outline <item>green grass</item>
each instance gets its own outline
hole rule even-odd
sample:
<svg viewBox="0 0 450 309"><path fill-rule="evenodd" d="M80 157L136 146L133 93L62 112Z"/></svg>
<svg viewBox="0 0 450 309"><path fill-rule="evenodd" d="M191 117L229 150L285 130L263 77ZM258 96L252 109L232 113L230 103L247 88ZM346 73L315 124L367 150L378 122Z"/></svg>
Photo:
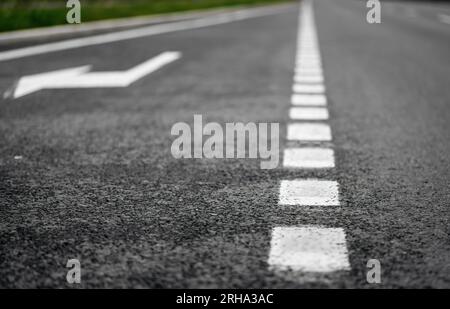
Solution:
<svg viewBox="0 0 450 309"><path fill-rule="evenodd" d="M126 0L108 0L104 1L96 0L80 0L81 4L81 21L85 22L106 19L175 12L241 5L253 5L285 2L290 0ZM68 10L65 5L66 1L62 0L32 1L34 0L1 0L0 7L0 32L7 31L31 28L66 24L66 15Z"/></svg>

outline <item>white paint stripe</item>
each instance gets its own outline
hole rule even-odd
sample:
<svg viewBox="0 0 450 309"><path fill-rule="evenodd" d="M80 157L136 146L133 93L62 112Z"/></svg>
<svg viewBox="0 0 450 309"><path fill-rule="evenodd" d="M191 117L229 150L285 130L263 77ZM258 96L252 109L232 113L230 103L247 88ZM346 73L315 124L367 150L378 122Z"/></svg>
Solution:
<svg viewBox="0 0 450 309"><path fill-rule="evenodd" d="M321 59L319 55L313 55L309 54L309 55L298 54L298 56L296 62L321 62Z"/></svg>
<svg viewBox="0 0 450 309"><path fill-rule="evenodd" d="M346 242L346 236L343 228L330 228L314 226L300 226L298 227L276 227L272 230L271 245L268 262L269 266L272 271L296 271L314 273L323 273L339 271L346 271L350 270L350 266Z"/></svg>
<svg viewBox="0 0 450 309"><path fill-rule="evenodd" d="M283 167L288 168L335 168L334 152L332 149L326 148L306 148L288 148L284 150Z"/></svg>
<svg viewBox="0 0 450 309"><path fill-rule="evenodd" d="M307 41L306 42L305 40L301 42L300 45L301 48L318 48L318 44L317 42L313 40Z"/></svg>
<svg viewBox="0 0 450 309"><path fill-rule="evenodd" d="M318 74L323 75L322 69L320 68L307 68L301 67L303 68L297 67L296 66L295 71L296 73L301 74Z"/></svg>
<svg viewBox="0 0 450 309"><path fill-rule="evenodd" d="M335 181L309 179L305 180L282 180L280 185L279 200L278 205L298 206L339 206L338 183Z"/></svg>
<svg viewBox="0 0 450 309"><path fill-rule="evenodd" d="M298 51L296 51L303 54L310 53L319 53L319 47L316 45L300 45L299 47L298 45Z"/></svg>
<svg viewBox="0 0 450 309"><path fill-rule="evenodd" d="M296 62L308 61L315 62L319 62L321 61L321 57L318 55L308 55L298 54Z"/></svg>
<svg viewBox="0 0 450 309"><path fill-rule="evenodd" d="M309 94L302 95L298 94L294 94L291 98L291 103L296 106L324 106L327 104L327 100L325 95Z"/></svg>
<svg viewBox="0 0 450 309"><path fill-rule="evenodd" d="M71 49L132 39L142 37L172 32L205 27L223 24L246 19L260 17L279 13L287 11L290 8L260 8L262 9L243 10L230 13L219 14L215 16L191 20L159 25L155 25L129 30L80 38L61 41L57 42L38 45L0 52L0 61L15 59L35 55Z"/></svg>
<svg viewBox="0 0 450 309"><path fill-rule="evenodd" d="M300 43L300 47L303 48L318 48L318 43L316 41L312 40L304 40Z"/></svg>
<svg viewBox="0 0 450 309"><path fill-rule="evenodd" d="M332 141L331 131L330 127L326 124L318 123L296 123L292 124L288 124L287 131L287 140L306 141Z"/></svg>
<svg viewBox="0 0 450 309"><path fill-rule="evenodd" d="M307 50L301 50L299 54L300 55L303 57L308 57L312 58L313 57L320 58L320 54L317 50L309 49Z"/></svg>
<svg viewBox="0 0 450 309"><path fill-rule="evenodd" d="M298 83L322 83L324 80L322 76L323 75L300 75L298 74L294 76L294 81Z"/></svg>
<svg viewBox="0 0 450 309"><path fill-rule="evenodd" d="M293 91L297 93L311 93L315 94L319 93L320 94L325 92L325 86L322 84L294 84L293 87Z"/></svg>
<svg viewBox="0 0 450 309"><path fill-rule="evenodd" d="M320 60L309 60L299 59L296 63L297 67L302 68L317 68L321 69L321 66L322 64Z"/></svg>
<svg viewBox="0 0 450 309"><path fill-rule="evenodd" d="M328 111L326 108L314 107L291 107L289 113L289 117L293 120L327 120L329 117Z"/></svg>
<svg viewBox="0 0 450 309"><path fill-rule="evenodd" d="M302 63L297 65L297 69L301 71L301 70L306 71L311 71L315 70L318 71L322 71L322 67L321 64L315 64L309 63L311 64Z"/></svg>
<svg viewBox="0 0 450 309"><path fill-rule="evenodd" d="M91 66L86 66L55 71L21 77L13 93L14 99L42 89L71 88L122 87L126 87L143 77L180 58L181 52L165 52L144 62L126 71L94 72L88 72Z"/></svg>

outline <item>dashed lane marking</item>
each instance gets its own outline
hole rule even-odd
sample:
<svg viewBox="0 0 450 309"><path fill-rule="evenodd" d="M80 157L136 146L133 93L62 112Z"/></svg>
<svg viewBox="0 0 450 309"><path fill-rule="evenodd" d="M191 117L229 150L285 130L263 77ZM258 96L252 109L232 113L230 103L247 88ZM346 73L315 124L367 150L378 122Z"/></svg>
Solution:
<svg viewBox="0 0 450 309"><path fill-rule="evenodd" d="M321 94L325 92L325 86L322 84L294 84L293 87L293 91L297 93L310 93Z"/></svg>
<svg viewBox="0 0 450 309"><path fill-rule="evenodd" d="M323 78L322 75L316 74L318 75L300 75L300 74L294 76L294 81L298 83L321 83L323 82Z"/></svg>
<svg viewBox="0 0 450 309"><path fill-rule="evenodd" d="M326 108L304 107L292 107L289 112L289 115L292 120L327 120L329 116L328 111Z"/></svg>
<svg viewBox="0 0 450 309"><path fill-rule="evenodd" d="M335 168L334 152L332 149L326 148L317 148L305 147L303 148L287 148L284 150L283 163L283 168L303 168L307 169L324 168Z"/></svg>
<svg viewBox="0 0 450 309"><path fill-rule="evenodd" d="M276 227L272 229L271 248L268 262L272 270L311 272L320 272L319 273L349 270L350 268L347 249L345 231L341 228L331 228L315 226L301 226L297 227Z"/></svg>
<svg viewBox="0 0 450 309"><path fill-rule="evenodd" d="M287 131L287 139L293 141L331 141L332 139L331 130L328 124L318 123L294 123L288 124Z"/></svg>
<svg viewBox="0 0 450 309"><path fill-rule="evenodd" d="M287 124L287 139L293 141L306 141L328 142L332 139L330 127L324 123L311 122L314 120L324 121L328 119L327 100L325 94L319 47L314 24L314 17L311 0L304 0L301 5L298 38L298 51L294 78L293 93L291 100L292 106L289 113L292 122ZM281 271L292 271L300 276L306 273L325 273L350 270L345 233L342 228L332 228L317 226L277 226L272 231L268 262L270 269L277 273ZM307 212L309 207L340 206L338 182L324 179L295 179L280 181L278 205L282 206L304 207ZM316 147L293 147L284 149L283 167L290 169L308 169L335 168L334 150L323 145Z"/></svg>
<svg viewBox="0 0 450 309"><path fill-rule="evenodd" d="M296 74L305 75L313 74L314 75L320 74L321 75L323 74L322 70L320 67L310 68L300 67L302 68L299 67L295 68L295 70Z"/></svg>
<svg viewBox="0 0 450 309"><path fill-rule="evenodd" d="M280 185L279 200L279 205L304 206L340 206L338 195L338 184L336 181L309 179L283 180Z"/></svg>
<svg viewBox="0 0 450 309"><path fill-rule="evenodd" d="M327 103L327 99L325 95L321 94L296 94L292 95L291 100L292 105L297 106L325 106Z"/></svg>

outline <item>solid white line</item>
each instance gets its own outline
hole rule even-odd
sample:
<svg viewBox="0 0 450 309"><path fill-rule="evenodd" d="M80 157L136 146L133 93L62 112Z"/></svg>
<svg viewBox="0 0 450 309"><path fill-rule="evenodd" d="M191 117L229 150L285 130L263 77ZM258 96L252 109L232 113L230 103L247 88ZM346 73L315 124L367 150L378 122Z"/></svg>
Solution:
<svg viewBox="0 0 450 309"><path fill-rule="evenodd" d="M331 131L330 127L326 124L318 123L296 123L292 124L288 124L287 131L287 140L306 141L332 141Z"/></svg>
<svg viewBox="0 0 450 309"><path fill-rule="evenodd" d="M230 13L219 14L215 16L196 19L192 20L169 23L170 24L155 25L129 30L74 39L71 39L57 42L38 45L0 52L0 61L15 59L35 55L71 49L132 39L142 37L172 32L205 27L223 24L246 19L260 17L284 12L289 8L260 8L262 9L243 10Z"/></svg>
<svg viewBox="0 0 450 309"><path fill-rule="evenodd" d="M325 93L325 86L322 84L294 84L293 87L293 91L296 93L306 93L321 94Z"/></svg>
<svg viewBox="0 0 450 309"><path fill-rule="evenodd" d="M343 228L330 228L315 226L301 226L297 227L277 227L273 228L272 232L269 257L268 261L269 267L272 271L296 271L314 273L325 273L337 271L346 271L350 270L350 266L346 242L346 236Z"/></svg>
<svg viewBox="0 0 450 309"><path fill-rule="evenodd" d="M325 95L321 94L320 95L314 94L296 94L292 95L291 100L292 105L297 106L324 106L327 104L327 100Z"/></svg>
<svg viewBox="0 0 450 309"><path fill-rule="evenodd" d="M282 180L280 186L278 205L299 206L339 206L338 183L335 181L307 179L305 180Z"/></svg>
<svg viewBox="0 0 450 309"><path fill-rule="evenodd" d="M334 152L332 149L326 148L310 148L306 147L304 148L286 148L284 151L283 163L283 167L288 168L335 168Z"/></svg>
<svg viewBox="0 0 450 309"><path fill-rule="evenodd" d="M328 111L326 108L314 107L292 107L291 109L290 107L289 115L290 119L295 120L327 120L329 117Z"/></svg>

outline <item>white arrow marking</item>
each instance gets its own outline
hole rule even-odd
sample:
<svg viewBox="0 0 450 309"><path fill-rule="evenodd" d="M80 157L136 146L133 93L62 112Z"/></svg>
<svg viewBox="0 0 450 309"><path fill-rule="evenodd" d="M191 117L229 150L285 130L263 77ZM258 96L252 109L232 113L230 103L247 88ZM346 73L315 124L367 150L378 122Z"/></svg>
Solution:
<svg viewBox="0 0 450 309"><path fill-rule="evenodd" d="M180 52L165 52L133 68L126 71L94 72L89 73L91 66L84 66L31 75L22 77L13 91L5 93L5 97L12 93L12 98L18 98L43 89L85 88L98 88L121 87L126 87L141 78L157 70L165 65L178 59L182 56Z"/></svg>

